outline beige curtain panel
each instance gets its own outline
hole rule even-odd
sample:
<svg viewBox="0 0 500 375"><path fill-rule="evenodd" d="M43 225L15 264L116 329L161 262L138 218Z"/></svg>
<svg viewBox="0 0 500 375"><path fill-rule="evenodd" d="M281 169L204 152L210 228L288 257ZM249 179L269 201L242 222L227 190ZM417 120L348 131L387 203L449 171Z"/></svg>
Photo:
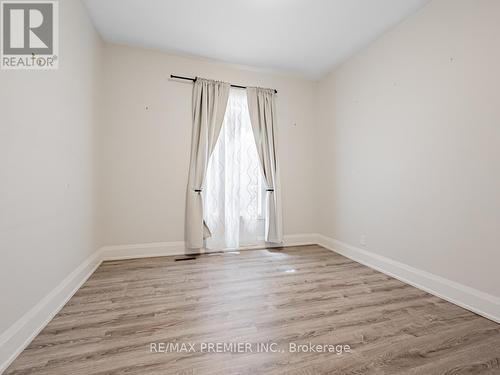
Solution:
<svg viewBox="0 0 500 375"><path fill-rule="evenodd" d="M190 165L187 191L186 214L186 246L190 249L199 249L203 247L203 240L211 235L210 231L203 219L203 212L202 191L209 160L218 139L226 110L231 85L227 83L197 78L193 88L193 122Z"/></svg>
<svg viewBox="0 0 500 375"><path fill-rule="evenodd" d="M251 123L259 157L267 187L267 202L265 222L265 241L275 243L283 243L283 224L281 194L281 188L279 176L279 167L277 154L276 123L276 116L275 91L271 89L253 88L247 88L247 98Z"/></svg>

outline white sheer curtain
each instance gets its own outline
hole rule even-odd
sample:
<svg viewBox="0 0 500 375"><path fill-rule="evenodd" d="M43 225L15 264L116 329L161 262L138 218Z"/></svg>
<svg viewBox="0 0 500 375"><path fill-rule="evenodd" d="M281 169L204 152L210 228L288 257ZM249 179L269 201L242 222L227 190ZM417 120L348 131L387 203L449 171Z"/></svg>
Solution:
<svg viewBox="0 0 500 375"><path fill-rule="evenodd" d="M241 246L254 245L264 240L264 208L265 186L249 115L246 91L238 89L231 89L222 128L216 145L209 162L203 191L204 213L204 219L213 236L206 239L206 248L216 250L237 248Z"/></svg>

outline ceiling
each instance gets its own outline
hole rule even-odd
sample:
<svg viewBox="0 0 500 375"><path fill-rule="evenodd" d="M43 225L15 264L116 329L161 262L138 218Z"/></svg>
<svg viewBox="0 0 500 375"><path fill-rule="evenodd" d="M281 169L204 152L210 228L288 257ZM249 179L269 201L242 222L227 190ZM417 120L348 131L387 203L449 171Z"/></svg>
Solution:
<svg viewBox="0 0 500 375"><path fill-rule="evenodd" d="M131 0L84 0L96 27L104 40L115 43L138 46L191 55L232 63L297 73L312 79L320 78L340 63L375 39L384 32L423 6L429 0Z"/></svg>

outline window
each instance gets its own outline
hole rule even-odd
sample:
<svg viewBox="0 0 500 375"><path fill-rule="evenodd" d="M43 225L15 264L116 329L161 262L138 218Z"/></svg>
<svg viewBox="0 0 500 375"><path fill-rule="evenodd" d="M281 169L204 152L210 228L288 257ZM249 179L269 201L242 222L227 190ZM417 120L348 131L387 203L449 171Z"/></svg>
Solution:
<svg viewBox="0 0 500 375"><path fill-rule="evenodd" d="M209 161L203 193L205 220L212 233L212 237L208 238L205 245L209 249L228 249L254 245L264 241L264 222L265 184L252 130L248 110L246 91L239 89L231 89L225 116L219 137L214 151Z"/></svg>

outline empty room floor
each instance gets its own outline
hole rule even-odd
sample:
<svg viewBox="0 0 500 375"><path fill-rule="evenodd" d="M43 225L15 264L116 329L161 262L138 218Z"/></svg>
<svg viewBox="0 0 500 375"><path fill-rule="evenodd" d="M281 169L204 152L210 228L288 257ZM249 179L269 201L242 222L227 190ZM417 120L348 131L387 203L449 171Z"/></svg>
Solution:
<svg viewBox="0 0 500 375"><path fill-rule="evenodd" d="M196 260L175 261L175 256L104 262L57 315L32 342L7 370L5 374L172 374L176 373L225 374L253 373L258 374L442 374L500 374L500 325L316 245L268 250L255 250L200 256ZM342 354L312 352L308 350L298 353L291 351L290 343L350 346ZM201 350L202 343L251 343L252 351L214 353ZM158 343L194 344L195 352L162 352ZM274 344L275 352L255 352L259 343Z"/></svg>

